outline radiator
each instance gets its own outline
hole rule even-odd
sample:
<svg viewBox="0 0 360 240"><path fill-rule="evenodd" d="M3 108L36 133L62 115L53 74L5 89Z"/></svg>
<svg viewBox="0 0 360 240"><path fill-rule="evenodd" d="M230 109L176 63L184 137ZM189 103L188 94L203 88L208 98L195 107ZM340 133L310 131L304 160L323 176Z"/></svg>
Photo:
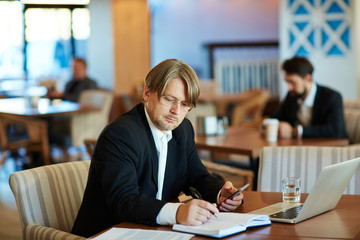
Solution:
<svg viewBox="0 0 360 240"><path fill-rule="evenodd" d="M234 61L226 60L216 61L214 71L215 80L218 82L218 92L227 94L236 93L255 88L261 88L270 89L272 96L279 96L279 64L278 60L266 60L246 61L238 60Z"/></svg>

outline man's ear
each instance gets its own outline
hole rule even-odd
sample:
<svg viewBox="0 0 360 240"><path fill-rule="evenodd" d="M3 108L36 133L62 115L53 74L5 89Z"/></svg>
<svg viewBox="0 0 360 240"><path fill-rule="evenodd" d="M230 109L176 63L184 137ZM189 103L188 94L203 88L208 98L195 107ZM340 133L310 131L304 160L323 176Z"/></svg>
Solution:
<svg viewBox="0 0 360 240"><path fill-rule="evenodd" d="M311 81L312 83L312 75L310 74L306 74L304 78L305 81L310 83Z"/></svg>
<svg viewBox="0 0 360 240"><path fill-rule="evenodd" d="M144 101L147 102L147 101L150 96L150 90L146 85L144 86L143 97Z"/></svg>

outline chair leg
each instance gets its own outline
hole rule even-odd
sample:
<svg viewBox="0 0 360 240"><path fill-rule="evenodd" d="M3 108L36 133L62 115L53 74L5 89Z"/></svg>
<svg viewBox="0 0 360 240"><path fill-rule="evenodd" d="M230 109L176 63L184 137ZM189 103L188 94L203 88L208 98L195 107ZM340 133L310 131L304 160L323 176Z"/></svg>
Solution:
<svg viewBox="0 0 360 240"><path fill-rule="evenodd" d="M0 166L3 166L7 157L7 151L2 151L1 156Z"/></svg>
<svg viewBox="0 0 360 240"><path fill-rule="evenodd" d="M68 147L64 146L61 147L63 152L63 156L64 162L69 162L71 161L69 152L68 151Z"/></svg>
<svg viewBox="0 0 360 240"><path fill-rule="evenodd" d="M48 147L43 147L42 152L43 157L44 165L48 165L51 164L50 159L50 148Z"/></svg>

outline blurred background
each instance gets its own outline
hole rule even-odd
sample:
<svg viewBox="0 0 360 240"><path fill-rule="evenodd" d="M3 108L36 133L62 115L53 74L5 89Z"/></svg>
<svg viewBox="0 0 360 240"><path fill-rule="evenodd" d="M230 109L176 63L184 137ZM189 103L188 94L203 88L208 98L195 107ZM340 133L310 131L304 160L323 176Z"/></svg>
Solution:
<svg viewBox="0 0 360 240"><path fill-rule="evenodd" d="M241 81L236 79L236 72L229 72L228 67L248 62L263 64L269 60L276 64L269 83L274 86L273 93L284 93L278 64L287 58L297 55L307 56L315 66L314 80L339 90L343 94L350 98L358 98L357 43L357 24L356 12L359 7L357 1L345 0L169 0L65 0L61 1L23 0L20 1L0 1L0 81L25 79L30 82L35 81L55 80L58 88L63 88L65 83L71 76L71 61L73 56L82 57L88 61L88 71L101 87L110 89L117 93L133 94L137 91L149 69L166 58L178 58L190 64L196 71L201 79L218 81L222 87L221 91L226 91L226 85ZM0 89L6 91L6 83ZM245 89L243 85L238 91Z"/></svg>

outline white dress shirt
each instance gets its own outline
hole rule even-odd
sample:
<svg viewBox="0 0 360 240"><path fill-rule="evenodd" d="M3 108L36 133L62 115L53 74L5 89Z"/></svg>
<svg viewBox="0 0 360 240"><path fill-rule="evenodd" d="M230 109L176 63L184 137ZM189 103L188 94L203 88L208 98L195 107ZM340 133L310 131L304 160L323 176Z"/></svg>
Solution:
<svg viewBox="0 0 360 240"><path fill-rule="evenodd" d="M157 128L153 123L150 118L145 107L145 114L151 130L154 140L156 146L157 154L159 159L158 170L158 191L155 197L160 200L162 199L162 194L166 164L168 148L168 143L172 138L172 131L167 131L169 132L164 133ZM183 203L166 203L162 208L159 213L156 220L158 224L163 225L174 225L176 222L176 214L178 207Z"/></svg>
<svg viewBox="0 0 360 240"><path fill-rule="evenodd" d="M168 145L167 143L172 139L172 131L167 131L169 132L164 133L157 128L153 123L150 118L145 107L145 114L151 130L154 140L156 146L157 152L159 158L158 179L158 190L156 198L160 200L162 199L162 194L163 186L167 155ZM185 203L166 203L162 208L159 213L156 219L156 222L161 225L172 225L176 224L176 214L178 209L180 205ZM220 194L222 189L220 189L217 196L217 203L219 203Z"/></svg>
<svg viewBox="0 0 360 240"><path fill-rule="evenodd" d="M302 133L302 126L309 126L311 123L312 115L312 111L314 103L317 90L317 86L313 81L311 87L311 88L308 94L304 100L300 99L298 101L299 106L299 110L297 116L300 126L300 132L298 133L301 137Z"/></svg>

